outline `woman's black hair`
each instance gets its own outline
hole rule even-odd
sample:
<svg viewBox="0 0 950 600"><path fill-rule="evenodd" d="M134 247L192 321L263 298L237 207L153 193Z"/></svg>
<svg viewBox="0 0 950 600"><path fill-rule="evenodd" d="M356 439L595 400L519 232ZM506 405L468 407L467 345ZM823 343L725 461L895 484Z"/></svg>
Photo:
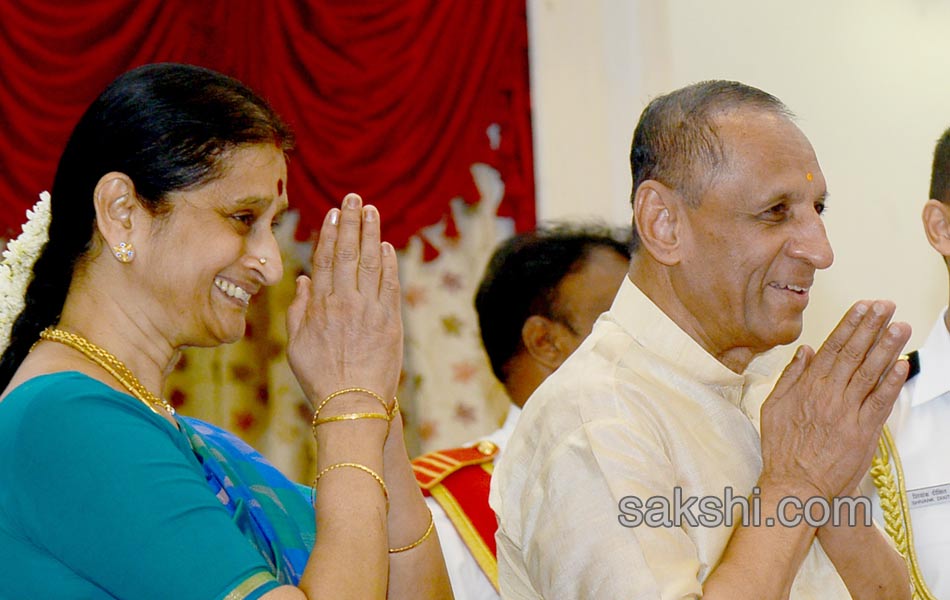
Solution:
<svg viewBox="0 0 950 600"><path fill-rule="evenodd" d="M292 145L292 133L265 101L239 81L206 68L169 62L139 67L116 78L88 108L73 131L61 156L53 183L49 237L34 266L32 279L27 289L24 308L13 325L10 341L0 360L0 390L5 388L43 329L58 323L78 260L93 248L95 225L94 189L102 176L115 170L131 178L139 202L155 215L170 211L168 194L196 188L223 175L222 157L230 150L246 144L272 143L286 152Z"/></svg>

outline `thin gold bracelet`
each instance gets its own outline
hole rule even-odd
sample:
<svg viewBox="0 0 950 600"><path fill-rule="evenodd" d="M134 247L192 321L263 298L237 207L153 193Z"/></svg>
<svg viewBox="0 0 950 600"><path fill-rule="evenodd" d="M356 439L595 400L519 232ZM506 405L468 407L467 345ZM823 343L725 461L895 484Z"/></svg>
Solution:
<svg viewBox="0 0 950 600"><path fill-rule="evenodd" d="M431 534L434 529L434 519L431 511L429 511L429 523L424 533L420 538L408 545L396 548L390 548L388 551L390 554L404 552L412 549L422 544Z"/></svg>
<svg viewBox="0 0 950 600"><path fill-rule="evenodd" d="M344 394L351 393L363 393L371 396L380 402L385 412L390 413L390 407L380 395L371 390L360 387L350 387L341 389L330 394L318 405L315 411L314 419L328 402L333 399Z"/></svg>
<svg viewBox="0 0 950 600"><path fill-rule="evenodd" d="M336 469L348 467L360 470L368 474L374 478L381 487L386 503L386 509L388 514L389 506L389 495L387 487L383 479L374 471L368 467L358 463L346 462L336 463L325 468L317 474L312 485L311 504L315 506L316 496L316 490L319 480L328 473Z"/></svg>
<svg viewBox="0 0 950 600"><path fill-rule="evenodd" d="M388 421L392 420L388 414L380 413L346 413L340 415L319 419L315 419L312 424L315 433L315 428L320 425L333 422L352 421L363 419L378 419Z"/></svg>

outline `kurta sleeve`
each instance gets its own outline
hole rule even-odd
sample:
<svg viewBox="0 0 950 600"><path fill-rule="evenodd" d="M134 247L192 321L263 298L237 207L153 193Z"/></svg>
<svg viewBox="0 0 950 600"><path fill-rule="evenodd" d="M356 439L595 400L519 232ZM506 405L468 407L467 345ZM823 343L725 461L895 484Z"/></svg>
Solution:
<svg viewBox="0 0 950 600"><path fill-rule="evenodd" d="M673 468L660 443L620 420L603 420L584 425L571 433L537 464L537 477L525 489L520 518L523 525L522 550L528 575L535 589L543 598L645 598L669 600L701 597L700 564L695 546L684 530L678 527L641 525L628 528L621 523L621 500L632 495L644 500L657 496L667 496L676 483Z"/></svg>

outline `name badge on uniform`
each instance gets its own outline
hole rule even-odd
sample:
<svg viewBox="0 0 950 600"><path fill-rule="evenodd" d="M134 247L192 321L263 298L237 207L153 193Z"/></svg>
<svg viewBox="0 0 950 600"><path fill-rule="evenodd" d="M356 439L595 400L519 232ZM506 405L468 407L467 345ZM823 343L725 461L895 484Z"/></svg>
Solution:
<svg viewBox="0 0 950 600"><path fill-rule="evenodd" d="M929 487L907 490L907 497L909 505L911 509L919 508L927 506L945 504L950 503L950 484L944 484Z"/></svg>

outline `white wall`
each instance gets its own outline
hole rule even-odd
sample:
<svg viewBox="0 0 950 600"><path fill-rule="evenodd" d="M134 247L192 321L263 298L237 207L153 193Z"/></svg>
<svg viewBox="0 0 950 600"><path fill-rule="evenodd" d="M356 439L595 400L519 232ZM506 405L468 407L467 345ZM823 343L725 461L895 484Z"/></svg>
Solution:
<svg viewBox="0 0 950 600"><path fill-rule="evenodd" d="M540 219L552 219L596 215L618 224L630 221L628 155L631 134L640 111L653 96L698 80L716 78L736 79L778 95L798 115L801 128L811 139L832 192L826 222L836 256L834 267L818 275L802 341L819 344L851 302L861 297L890 298L898 303L898 317L915 327L909 348L922 344L939 309L947 303L947 274L942 262L924 240L919 212L927 196L933 142L950 123L950 5L942 0L800 0L794 3L757 0L529 0L529 33L532 55L532 85Z"/></svg>

